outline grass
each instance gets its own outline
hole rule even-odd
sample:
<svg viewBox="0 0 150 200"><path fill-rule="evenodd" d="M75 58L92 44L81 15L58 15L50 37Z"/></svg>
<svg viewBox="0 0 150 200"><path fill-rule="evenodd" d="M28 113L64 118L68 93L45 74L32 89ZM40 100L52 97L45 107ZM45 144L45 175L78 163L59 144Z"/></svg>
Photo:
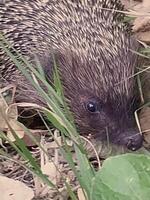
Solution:
<svg viewBox="0 0 150 200"><path fill-rule="evenodd" d="M24 105L33 107L36 109L40 109L47 117L54 126L61 131L62 136L64 144L63 143L63 148L58 144L61 152L71 168L80 182L83 182L80 172L76 169L75 164L70 151L67 144L66 139L67 135L73 142L75 151L77 151L77 159L80 155L79 161L82 161L82 163L86 163L87 170L87 174L91 179L94 171L87 158L86 153L83 147L82 141L79 136L72 122L69 121L65 115L66 113L70 115L69 111L66 106L63 100L60 96L60 92L62 95L62 89L60 86L60 82L58 78L58 74L56 70L55 77L55 84L59 86L54 90L46 81L35 68L34 68L20 55L16 52L15 56L8 50L10 49L5 48L5 45L1 44L6 52L11 58L15 64L22 72L26 77L33 85L37 90L40 94L47 101L48 108L40 107L39 105L29 104ZM20 139L8 122L7 118L5 118L6 122L14 137L16 141L16 144L11 141L2 131L1 134L1 138L9 142L12 146L17 152L17 153L21 155L23 159L27 161L27 167L25 164L25 168L42 179L42 181L48 185L48 186L53 187L59 192L57 188L42 172L37 162L33 157L22 139ZM26 133L41 149L46 155L47 153L35 139L27 128L22 125L22 127ZM50 97L45 92L39 85L37 80L42 81L47 87L48 93L51 94ZM64 181L67 189L72 199L76 199L70 187L64 179ZM46 123L47 122L43 119L45 125L49 131L50 136L52 136L51 131ZM32 80L31 74L26 70L27 68L31 70L34 77ZM8 155L2 151L1 154L9 159ZM84 189L86 189L86 184L83 185ZM4 43L8 42L3 38ZM19 61L15 58L18 57ZM19 63L21 58L21 64ZM57 92L59 88L59 93ZM54 141L57 143L57 140Z"/></svg>
<svg viewBox="0 0 150 200"><path fill-rule="evenodd" d="M67 179L61 172L58 163L58 159L56 163L53 158L50 157L47 151L39 141L33 136L31 131L22 124L20 125L25 133L37 145L40 150L49 161L54 164L56 170L60 175L65 186L63 188L67 190L67 195L63 196L63 193L56 183L51 180L48 176L44 174L39 163L39 162L27 147L24 141L18 137L17 132L10 125L7 114L3 116L8 127L12 133L15 139L13 143L2 130L0 134L1 139L7 141L21 157L21 160L14 159L5 151L1 147L0 152L0 158L9 160L20 165L28 171L34 176L38 177L46 186L55 190L57 194L64 199L68 198L68 196L73 200L78 199L77 195L78 187L82 189L83 196L88 200L97 200L101 199L106 200L107 199L115 200L119 199L122 200L129 199L134 200L143 198L145 200L149 199L150 192L146 189L150 187L150 172L149 168L150 164L149 154L145 149L145 155L134 155L130 154L108 158L102 167L95 169L94 168L89 161L87 152L85 149L83 140L79 135L73 123L73 118L64 101L63 91L59 77L56 64L54 59L55 74L54 77L55 87L53 88L45 79L40 66L37 66L38 70L33 67L26 59L15 51L15 57L6 46L10 46L10 44L2 37L1 45L4 50L18 68L36 89L39 94L44 98L47 103L47 107L42 107L35 104L17 104L20 106L30 107L38 110L45 126L48 132L50 138L51 136L69 167L73 172L78 181L78 185L77 188L71 186ZM61 133L61 145L58 140L58 137L53 134L46 121L43 117L43 113L47 118ZM46 86L48 92L47 93L40 87L39 80ZM131 188L128 181L126 182L127 178L130 180L134 180ZM72 143L71 147L68 145L68 137ZM55 149L55 160L59 153ZM121 174L123 176L121 182L119 180ZM136 194L140 191L139 198ZM149 50L145 52L149 55ZM140 176L142 171L142 177ZM124 191L121 189L124 188Z"/></svg>

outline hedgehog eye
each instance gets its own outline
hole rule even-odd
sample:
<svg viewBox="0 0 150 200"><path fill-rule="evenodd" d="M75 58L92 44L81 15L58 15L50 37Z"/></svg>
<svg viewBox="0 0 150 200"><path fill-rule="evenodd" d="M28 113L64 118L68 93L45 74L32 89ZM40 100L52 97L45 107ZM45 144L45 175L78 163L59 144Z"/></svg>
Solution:
<svg viewBox="0 0 150 200"><path fill-rule="evenodd" d="M86 109L90 112L96 112L97 110L97 104L94 102L91 101L86 104Z"/></svg>

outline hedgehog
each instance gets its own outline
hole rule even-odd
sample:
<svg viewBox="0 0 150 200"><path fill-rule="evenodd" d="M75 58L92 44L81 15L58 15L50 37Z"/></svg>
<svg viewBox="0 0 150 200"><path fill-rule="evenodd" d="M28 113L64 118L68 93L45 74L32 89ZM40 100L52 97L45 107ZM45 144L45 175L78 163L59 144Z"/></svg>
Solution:
<svg viewBox="0 0 150 200"><path fill-rule="evenodd" d="M103 141L109 140L113 144L120 145L130 150L137 150L142 146L143 138L136 125L134 117L134 112L139 105L139 100L135 78L134 77L135 69L138 65L138 55L134 52L138 50L139 44L131 33L131 27L123 21L124 17L124 13L117 10L123 11L124 8L119 0L26 0L22 2L21 0L6 0L0 3L0 31L14 48L30 62L36 67L34 60L36 55L44 72L48 77L52 78L53 68L53 56L55 56L64 92L64 95L70 109L73 114L75 123L81 135L90 135L98 140ZM1 47L0 52L1 63L0 61L0 79L1 85L6 86L9 84L15 85L17 90L15 97L15 102L28 102L37 103L40 105L44 104L44 100L39 96L34 88L21 73Z"/></svg>

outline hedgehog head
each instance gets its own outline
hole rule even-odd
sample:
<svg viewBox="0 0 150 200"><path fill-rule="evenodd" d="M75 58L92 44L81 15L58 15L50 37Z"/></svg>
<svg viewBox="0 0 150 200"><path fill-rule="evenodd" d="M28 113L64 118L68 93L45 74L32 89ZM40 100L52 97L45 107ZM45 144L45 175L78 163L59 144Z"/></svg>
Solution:
<svg viewBox="0 0 150 200"><path fill-rule="evenodd" d="M68 102L70 108L74 116L75 122L80 133L87 136L89 134L101 140L105 140L109 139L112 143L123 145L132 150L136 150L142 146L142 137L137 128L134 118L134 112L136 108L138 100L136 99L135 80L133 76L136 63L137 63L137 56L128 48L124 48L117 49L116 53L115 48L111 47L111 51L106 52L100 45L97 52L94 48L95 54L91 56L84 52L84 54L75 52L69 50L65 50L59 54L57 54L57 63L59 68L65 96ZM131 40L126 41L128 47L132 47ZM92 52L92 47L90 47L90 52Z"/></svg>

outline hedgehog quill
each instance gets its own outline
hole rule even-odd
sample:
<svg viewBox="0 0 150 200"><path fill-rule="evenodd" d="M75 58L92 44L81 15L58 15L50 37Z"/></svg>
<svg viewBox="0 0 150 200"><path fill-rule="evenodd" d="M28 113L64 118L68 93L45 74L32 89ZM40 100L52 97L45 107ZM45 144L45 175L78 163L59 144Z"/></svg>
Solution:
<svg viewBox="0 0 150 200"><path fill-rule="evenodd" d="M138 50L138 44L131 34L130 26L123 23L124 15L115 10L124 10L119 0L28 0L23 1L19 0L7 0L0 4L0 31L16 50L26 57L27 60L34 64L34 56L37 56L44 71L50 78L52 76L53 66L53 62L52 53L56 58L64 91L65 97L74 116L75 122L80 133L86 135L90 134L102 141L107 139L106 129L107 127L109 139L112 143L125 146L131 150L138 150L142 145L143 138L138 130L134 118L134 112L138 105L138 98L136 90L136 83L134 78L127 79L134 75L135 68L138 64L138 56L132 52ZM5 87L10 83L16 85L17 91L15 98L15 102L31 102L43 104L43 99L37 93L33 87L20 72L3 50L1 47L0 52L1 65L0 66L1 81Z"/></svg>

